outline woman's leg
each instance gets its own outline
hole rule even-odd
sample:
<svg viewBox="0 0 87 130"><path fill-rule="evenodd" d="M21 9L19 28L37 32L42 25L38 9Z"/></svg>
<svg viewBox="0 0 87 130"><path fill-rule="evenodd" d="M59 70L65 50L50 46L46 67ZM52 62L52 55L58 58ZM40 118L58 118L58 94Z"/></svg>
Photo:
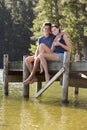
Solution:
<svg viewBox="0 0 87 130"><path fill-rule="evenodd" d="M51 51L51 49L47 47L44 43L43 43L39 45L39 53L50 53Z"/></svg>
<svg viewBox="0 0 87 130"><path fill-rule="evenodd" d="M39 45L39 53L50 53L51 51L46 45L42 43L42 44ZM44 72L43 71L43 68L40 62L40 73Z"/></svg>
<svg viewBox="0 0 87 130"><path fill-rule="evenodd" d="M44 69L45 73L46 84L48 82L50 78L50 75L48 71L47 61L58 61L59 59L58 55L54 53L42 53L44 54L40 54L40 61Z"/></svg>
<svg viewBox="0 0 87 130"><path fill-rule="evenodd" d="M43 73L43 67L41 63L40 64L40 73Z"/></svg>

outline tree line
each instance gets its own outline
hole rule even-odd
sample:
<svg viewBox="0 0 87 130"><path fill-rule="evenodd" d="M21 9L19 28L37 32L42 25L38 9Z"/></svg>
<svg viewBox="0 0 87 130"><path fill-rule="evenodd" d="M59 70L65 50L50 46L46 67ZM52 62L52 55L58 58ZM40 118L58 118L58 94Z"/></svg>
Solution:
<svg viewBox="0 0 87 130"><path fill-rule="evenodd" d="M69 35L73 48L72 55L74 55L78 50L78 54L79 52L81 56L83 56L84 50L84 45L86 50L87 50L86 41L87 43L87 0L0 0L0 57L2 62L3 53L8 53L10 57L11 60L22 60L22 56L25 54L28 54L36 52L35 51L38 37L43 34L43 32L42 27L43 23L48 21L54 24L56 24L62 29L66 30L68 35ZM3 64L1 63L0 63L1 66Z"/></svg>
<svg viewBox="0 0 87 130"><path fill-rule="evenodd" d="M33 40L42 34L42 30L41 25L42 27L43 22L49 21L53 23L53 24L57 24L60 28L66 30L70 38L71 43L73 47L72 54L73 56L77 51L80 55L82 59L84 54L84 49L85 47L87 51L87 45L84 44L87 42L87 1L85 0L46 0L38 0L38 3L35 9L34 9L36 16L36 17L33 21L34 25L33 26ZM35 49L33 45L32 44L31 49L33 51Z"/></svg>
<svg viewBox="0 0 87 130"><path fill-rule="evenodd" d="M28 54L29 54L29 51L30 43L32 44L33 39L32 41L30 38L33 34L30 28L31 28L33 24L32 22L35 17L33 9L35 6L37 2L37 0L35 1L36 0L31 1L33 0L0 0L0 60L1 58L0 66L2 66L2 62L3 60L2 58L4 53L8 53L10 58L10 60L22 60L23 55Z"/></svg>

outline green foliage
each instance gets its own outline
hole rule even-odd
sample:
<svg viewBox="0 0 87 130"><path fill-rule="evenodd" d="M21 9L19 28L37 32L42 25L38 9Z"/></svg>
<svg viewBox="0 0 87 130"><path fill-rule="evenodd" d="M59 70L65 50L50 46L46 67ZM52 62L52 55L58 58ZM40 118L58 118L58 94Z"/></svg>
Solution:
<svg viewBox="0 0 87 130"><path fill-rule="evenodd" d="M70 36L71 42L73 46L73 50L75 53L77 49L79 53L83 53L84 39L84 28L87 15L86 9L87 3L85 0L81 1L82 0L69 0L67 1L68 0L64 1L64 5L67 5L63 7L64 9L63 13L65 17L64 16L64 20L65 18L64 23L61 18L62 27L64 25L66 30L67 30Z"/></svg>
<svg viewBox="0 0 87 130"><path fill-rule="evenodd" d="M41 28L43 23L47 21L54 23L59 25L61 29L65 29L67 32L70 38L71 44L72 42L73 50L73 55L77 49L79 53L83 53L83 49L82 49L84 45L84 29L87 24L87 1L85 0L38 0L38 2L37 6L34 10L36 17L33 22L33 37L32 37L34 40L38 38L43 33ZM31 49L32 51L32 46Z"/></svg>
<svg viewBox="0 0 87 130"><path fill-rule="evenodd" d="M30 0L1 0L0 3L0 30L2 30L3 34L2 32L2 39L0 39L1 42L3 39L3 42L9 45L10 44L15 44L17 41L17 43L22 45L22 44L28 47L29 47L29 43L32 42L30 38L32 35L32 33L30 29L31 28L33 24L32 22L35 16L34 17L33 8L35 7L35 3L37 2Z"/></svg>
<svg viewBox="0 0 87 130"><path fill-rule="evenodd" d="M35 45L31 44L29 50L30 50L30 54L33 55L35 54L35 52L37 45Z"/></svg>
<svg viewBox="0 0 87 130"><path fill-rule="evenodd" d="M15 60L22 60L22 56L26 54L29 54L29 52L28 48L30 47L30 43L34 42L29 38L33 35L33 34L31 30L33 24L33 20L35 17L34 12L33 14L33 9L35 6L37 2L37 0L0 0L0 44L1 46L0 55L1 57L4 53L8 53L10 55L10 59Z"/></svg>
<svg viewBox="0 0 87 130"><path fill-rule="evenodd" d="M59 14L58 9L58 0L46 0L48 1L44 0L38 0L38 2L37 6L34 10L36 17L33 21L33 25L32 32L33 30L33 35L32 39L36 41L37 40L39 36L43 35L43 31L42 27L43 23L47 22L51 22L55 24L58 24L59 26L59 21L60 17L58 14ZM59 17L56 17L56 15L59 16ZM31 46L31 50L32 52L32 48Z"/></svg>

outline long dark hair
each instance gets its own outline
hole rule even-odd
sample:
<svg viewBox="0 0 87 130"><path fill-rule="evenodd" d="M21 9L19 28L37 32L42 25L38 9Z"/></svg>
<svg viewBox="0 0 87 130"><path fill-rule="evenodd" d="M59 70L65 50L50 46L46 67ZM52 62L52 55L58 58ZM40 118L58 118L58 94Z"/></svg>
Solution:
<svg viewBox="0 0 87 130"><path fill-rule="evenodd" d="M52 28L54 27L59 28L59 33L61 33L61 31L59 27L57 27L59 26L54 24L53 23Z"/></svg>

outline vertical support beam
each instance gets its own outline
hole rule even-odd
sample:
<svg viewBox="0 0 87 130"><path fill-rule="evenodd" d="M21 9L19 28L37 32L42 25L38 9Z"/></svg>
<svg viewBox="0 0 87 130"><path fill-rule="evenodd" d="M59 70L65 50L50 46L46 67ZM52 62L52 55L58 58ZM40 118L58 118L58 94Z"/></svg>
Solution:
<svg viewBox="0 0 87 130"><path fill-rule="evenodd" d="M42 82L41 81L37 81L37 87L36 85L37 91L38 92L42 87Z"/></svg>
<svg viewBox="0 0 87 130"><path fill-rule="evenodd" d="M64 67L65 68L65 72L63 74L63 79L62 92L62 102L64 103L68 103L68 91L69 77L69 69L70 57L70 53L68 52L64 52L63 68Z"/></svg>
<svg viewBox="0 0 87 130"><path fill-rule="evenodd" d="M80 55L77 53L76 53L74 58L74 62L80 61Z"/></svg>
<svg viewBox="0 0 87 130"><path fill-rule="evenodd" d="M25 63L25 60L26 56L23 56L23 81L27 79L26 78L29 76L29 72ZM23 83L23 97L28 98L29 98L29 85L24 85Z"/></svg>
<svg viewBox="0 0 87 130"><path fill-rule="evenodd" d="M74 89L74 94L77 95L78 95L79 89L80 88L76 87Z"/></svg>
<svg viewBox="0 0 87 130"><path fill-rule="evenodd" d="M8 54L4 54L3 59L3 75L4 87L4 94L7 95L8 95L9 91L8 93L8 63L9 57L8 59Z"/></svg>
<svg viewBox="0 0 87 130"><path fill-rule="evenodd" d="M74 62L80 61L80 55L77 53L76 52ZM78 90L79 90L76 86L74 89L74 94L77 95L78 94Z"/></svg>

